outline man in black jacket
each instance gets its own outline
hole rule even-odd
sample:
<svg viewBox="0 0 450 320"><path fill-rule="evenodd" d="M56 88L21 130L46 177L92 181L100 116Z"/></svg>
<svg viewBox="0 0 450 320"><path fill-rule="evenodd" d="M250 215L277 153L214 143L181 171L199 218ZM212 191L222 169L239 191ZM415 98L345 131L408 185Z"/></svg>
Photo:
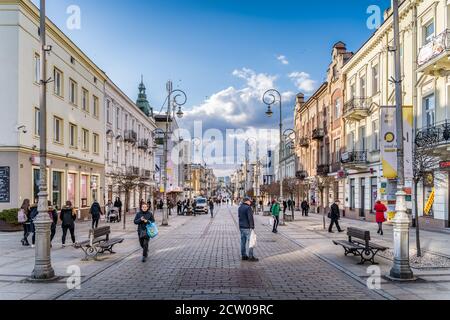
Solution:
<svg viewBox="0 0 450 320"><path fill-rule="evenodd" d="M241 253L243 261L247 261L255 262L260 261L254 255L253 248L249 248L249 253L247 256L247 248L249 245L250 237L252 232L255 228L254 221L252 205L252 201L249 197L245 197L243 203L239 208L238 212L239 216L239 224L241 236Z"/></svg>
<svg viewBox="0 0 450 320"><path fill-rule="evenodd" d="M91 207L89 213L91 214L92 218L92 229L94 229L98 228L98 225L101 215L103 215L100 205L97 200L94 200L94 202Z"/></svg>
<svg viewBox="0 0 450 320"><path fill-rule="evenodd" d="M339 200L336 200L331 206L331 210L330 215L331 223L329 227L329 233L333 233L332 229L334 224L336 224L336 226L339 232L343 232L345 231L341 229L339 223L340 217Z"/></svg>

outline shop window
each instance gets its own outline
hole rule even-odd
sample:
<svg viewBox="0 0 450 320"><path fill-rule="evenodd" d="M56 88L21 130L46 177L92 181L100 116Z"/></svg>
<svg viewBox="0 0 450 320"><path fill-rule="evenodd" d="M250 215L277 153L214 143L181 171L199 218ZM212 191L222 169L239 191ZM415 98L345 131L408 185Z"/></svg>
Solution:
<svg viewBox="0 0 450 320"><path fill-rule="evenodd" d="M60 210L62 207L62 173L60 172L53 172L52 177L52 204L55 209Z"/></svg>
<svg viewBox="0 0 450 320"><path fill-rule="evenodd" d="M81 178L80 192L81 202L81 207L84 208L88 207L88 176L86 175L82 175Z"/></svg>
<svg viewBox="0 0 450 320"><path fill-rule="evenodd" d="M69 173L68 176L67 187L68 185L67 196L67 200L71 202L74 207L76 204L76 179L77 175L72 173Z"/></svg>

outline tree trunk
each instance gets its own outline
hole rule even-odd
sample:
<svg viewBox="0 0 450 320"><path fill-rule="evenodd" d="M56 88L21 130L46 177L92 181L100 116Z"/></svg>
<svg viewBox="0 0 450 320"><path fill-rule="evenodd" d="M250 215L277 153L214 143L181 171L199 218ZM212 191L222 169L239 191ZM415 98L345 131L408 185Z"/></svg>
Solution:
<svg viewBox="0 0 450 320"><path fill-rule="evenodd" d="M414 195L416 199L416 201L414 201L415 209L416 230L416 244L417 256L420 257L422 256L421 250L420 237L420 233L419 214L417 197L418 181L414 181Z"/></svg>
<svg viewBox="0 0 450 320"><path fill-rule="evenodd" d="M325 231L326 229L326 224L325 209L323 209L323 227ZM320 197L321 197L320 201L322 206L323 206L323 195L324 191L322 188L320 191Z"/></svg>
<svg viewBox="0 0 450 320"><path fill-rule="evenodd" d="M129 210L129 190L125 190L125 206L122 218L123 220L123 230L126 230L126 216Z"/></svg>
<svg viewBox="0 0 450 320"><path fill-rule="evenodd" d="M295 207L293 201L294 203L294 194L291 194L291 199L292 203L291 201L292 207L291 206L292 210L292 216L294 222L295 220Z"/></svg>

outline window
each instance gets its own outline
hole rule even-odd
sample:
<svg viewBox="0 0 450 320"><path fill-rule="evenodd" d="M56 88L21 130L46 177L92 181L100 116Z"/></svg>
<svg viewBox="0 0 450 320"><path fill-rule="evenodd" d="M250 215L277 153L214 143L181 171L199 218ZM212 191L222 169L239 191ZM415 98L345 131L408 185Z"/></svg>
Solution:
<svg viewBox="0 0 450 320"><path fill-rule="evenodd" d="M340 163L341 159L340 148L340 139L336 139L335 141L334 139L334 147L335 159L335 163Z"/></svg>
<svg viewBox="0 0 450 320"><path fill-rule="evenodd" d="M359 128L359 137L360 147L360 151L366 151L367 144L366 143L366 127L364 126Z"/></svg>
<svg viewBox="0 0 450 320"><path fill-rule="evenodd" d="M435 31L434 25L434 21L431 21L423 27L424 37L424 45L429 43L433 40Z"/></svg>
<svg viewBox="0 0 450 320"><path fill-rule="evenodd" d="M110 159L111 159L110 155L111 149L111 143L108 142L107 145L106 156L106 160L109 164Z"/></svg>
<svg viewBox="0 0 450 320"><path fill-rule="evenodd" d="M374 213L374 209L376 202L378 199L378 190L377 177L372 177L371 180L371 212Z"/></svg>
<svg viewBox="0 0 450 320"><path fill-rule="evenodd" d="M351 99L355 98L356 94L356 86L354 82L352 85L351 83L350 90L350 95Z"/></svg>
<svg viewBox="0 0 450 320"><path fill-rule="evenodd" d="M36 83L40 83L41 79L41 72L40 74L41 63L39 54L36 53L34 57L34 82Z"/></svg>
<svg viewBox="0 0 450 320"><path fill-rule="evenodd" d="M80 194L81 198L81 206L82 208L86 208L88 205L88 176L86 175L82 175L81 178Z"/></svg>
<svg viewBox="0 0 450 320"><path fill-rule="evenodd" d="M120 156L120 146L117 146L116 151L116 163L120 164L119 163Z"/></svg>
<svg viewBox="0 0 450 320"><path fill-rule="evenodd" d="M360 97L362 98L366 97L366 76L364 76L360 78Z"/></svg>
<svg viewBox="0 0 450 320"><path fill-rule="evenodd" d="M347 141L348 151L354 151L355 136L354 132L350 132L347 136Z"/></svg>
<svg viewBox="0 0 450 320"><path fill-rule="evenodd" d="M379 145L380 138L379 127L379 120L376 120L372 122L372 150L374 151L378 151L380 150Z"/></svg>
<svg viewBox="0 0 450 320"><path fill-rule="evenodd" d="M353 210L354 210L356 206L355 203L355 179L351 179L350 182L350 209Z"/></svg>
<svg viewBox="0 0 450 320"><path fill-rule="evenodd" d="M111 103L108 99L107 104L106 110L107 112L106 118L107 116L107 121L110 125L112 123L111 120Z"/></svg>
<svg viewBox="0 0 450 320"><path fill-rule="evenodd" d="M116 129L120 129L120 109L119 106L116 110Z"/></svg>
<svg viewBox="0 0 450 320"><path fill-rule="evenodd" d="M88 152L89 150L89 131L86 129L82 129L82 150Z"/></svg>
<svg viewBox="0 0 450 320"><path fill-rule="evenodd" d="M340 98L336 98L335 103L335 112L334 117L335 115L335 120L339 119L341 115L341 102Z"/></svg>
<svg viewBox="0 0 450 320"><path fill-rule="evenodd" d="M54 93L59 96L62 97L63 95L63 73L59 70L56 68L54 68L54 74L53 78L54 82Z"/></svg>
<svg viewBox="0 0 450 320"><path fill-rule="evenodd" d="M374 95L379 92L379 69L378 65L372 67L372 94Z"/></svg>
<svg viewBox="0 0 450 320"><path fill-rule="evenodd" d="M73 124L69 124L69 144L71 148L76 148L78 147L77 142L78 139L77 126Z"/></svg>
<svg viewBox="0 0 450 320"><path fill-rule="evenodd" d="M93 136L93 151L95 154L99 154L99 141L100 143L99 135L94 133Z"/></svg>
<svg viewBox="0 0 450 320"><path fill-rule="evenodd" d="M54 208L58 210L62 208L62 172L56 172L54 171L52 175L52 204Z"/></svg>
<svg viewBox="0 0 450 320"><path fill-rule="evenodd" d="M73 173L69 173L67 177L68 181L67 182L67 200L71 202L73 206L76 206L76 185L77 175Z"/></svg>
<svg viewBox="0 0 450 320"><path fill-rule="evenodd" d="M40 136L40 110L39 108L35 108L34 111L34 134L36 137Z"/></svg>
<svg viewBox="0 0 450 320"><path fill-rule="evenodd" d="M77 105L77 92L78 88L77 84L74 80L70 79L69 82L69 100L71 104Z"/></svg>
<svg viewBox="0 0 450 320"><path fill-rule="evenodd" d="M435 98L434 94L433 94L424 98L423 105L425 118L424 119L425 123L423 124L427 127L431 127L435 125Z"/></svg>
<svg viewBox="0 0 450 320"><path fill-rule="evenodd" d="M63 132L63 121L61 118L55 117L54 118L54 133L53 138L54 136L54 142L57 143L62 144L63 142L63 136L62 138Z"/></svg>
<svg viewBox="0 0 450 320"><path fill-rule="evenodd" d="M93 96L93 113L94 117L98 118L99 116L99 98L95 96Z"/></svg>
<svg viewBox="0 0 450 320"><path fill-rule="evenodd" d="M83 88L82 91L82 109L87 112L89 112L89 93L87 89Z"/></svg>
<svg viewBox="0 0 450 320"><path fill-rule="evenodd" d="M125 131L128 130L128 116L129 115L125 114L125 128L124 126Z"/></svg>

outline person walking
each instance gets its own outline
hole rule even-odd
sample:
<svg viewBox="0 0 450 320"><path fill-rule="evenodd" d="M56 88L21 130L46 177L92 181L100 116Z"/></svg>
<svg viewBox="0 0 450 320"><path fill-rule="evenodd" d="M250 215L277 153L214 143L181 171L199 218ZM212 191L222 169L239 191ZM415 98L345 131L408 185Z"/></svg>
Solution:
<svg viewBox="0 0 450 320"><path fill-rule="evenodd" d="M100 205L97 200L94 200L94 202L91 207L89 211L92 217L92 229L97 229L100 218L103 213L101 209Z"/></svg>
<svg viewBox="0 0 450 320"><path fill-rule="evenodd" d="M142 258L142 262L145 263L148 257L148 250L149 242L150 238L147 232L147 225L156 222L153 213L149 209L148 205L144 203L141 205L140 210L137 214L134 220L135 225L138 225L137 230L138 234L139 242L143 250Z"/></svg>
<svg viewBox="0 0 450 320"><path fill-rule="evenodd" d="M182 208L183 206L181 200L178 200L177 205L177 215L182 215Z"/></svg>
<svg viewBox="0 0 450 320"><path fill-rule="evenodd" d="M58 221L58 215L57 211L52 205L51 201L48 201L48 211L49 217L52 221L51 228L50 242L51 244L56 234L56 230ZM52 244L49 245L52 247Z"/></svg>
<svg viewBox="0 0 450 320"><path fill-rule="evenodd" d="M29 227L29 233L32 233L32 241L31 248L33 248L35 247L36 235L36 231L34 223L35 218L36 219L39 212L38 211L38 205L39 204L35 203L30 207Z"/></svg>
<svg viewBox="0 0 450 320"><path fill-rule="evenodd" d="M119 197L117 197L114 203L114 207L118 208L119 212L119 221L117 222L120 222L122 218L122 203Z"/></svg>
<svg viewBox="0 0 450 320"><path fill-rule="evenodd" d="M23 230L23 237L21 241L22 245L25 246L30 246L29 241L28 243L29 229L30 223L29 225L30 209L30 201L29 199L25 199L18 213L18 222L22 224Z"/></svg>
<svg viewBox="0 0 450 320"><path fill-rule="evenodd" d="M62 223L62 228L63 232L62 239L62 247L64 248L65 246L67 231L70 231L72 243L74 244L76 243L75 232L75 228L76 212L72 205L71 201L67 201L66 204L61 211L60 215L60 219Z"/></svg>
<svg viewBox="0 0 450 320"><path fill-rule="evenodd" d="M214 202L211 198L209 201L209 206L211 217L212 218L214 218Z"/></svg>
<svg viewBox="0 0 450 320"><path fill-rule="evenodd" d="M309 211L310 207L307 201L308 200L304 200L301 204L302 214L302 216L306 216L306 218L309 214Z"/></svg>
<svg viewBox="0 0 450 320"><path fill-rule="evenodd" d="M286 214L287 208L287 203L284 199L282 203L283 203L283 214Z"/></svg>
<svg viewBox="0 0 450 320"><path fill-rule="evenodd" d="M378 225L379 228L377 232L379 234L382 236L384 235L383 228L383 223L386 222L385 214L387 211L387 207L380 201L382 200L378 200L375 205L374 209L376 213L376 221Z"/></svg>
<svg viewBox="0 0 450 320"><path fill-rule="evenodd" d="M273 226L273 233L278 233L279 219L281 208L280 204L275 198L272 206L271 213L273 217L274 221Z"/></svg>
<svg viewBox="0 0 450 320"><path fill-rule="evenodd" d="M331 207L330 215L331 223L329 227L329 233L333 233L332 229L334 224L335 224L338 230L339 233L344 232L344 230L342 230L339 224L340 217L339 200L336 200L331 206Z"/></svg>
<svg viewBox="0 0 450 320"><path fill-rule="evenodd" d="M251 200L249 197L245 197L241 205L238 210L239 221L239 225L241 237L241 251L242 261L247 261L256 262L260 260L254 256L254 248L249 248L247 255L247 248L249 245L251 235L255 228L254 219Z"/></svg>

